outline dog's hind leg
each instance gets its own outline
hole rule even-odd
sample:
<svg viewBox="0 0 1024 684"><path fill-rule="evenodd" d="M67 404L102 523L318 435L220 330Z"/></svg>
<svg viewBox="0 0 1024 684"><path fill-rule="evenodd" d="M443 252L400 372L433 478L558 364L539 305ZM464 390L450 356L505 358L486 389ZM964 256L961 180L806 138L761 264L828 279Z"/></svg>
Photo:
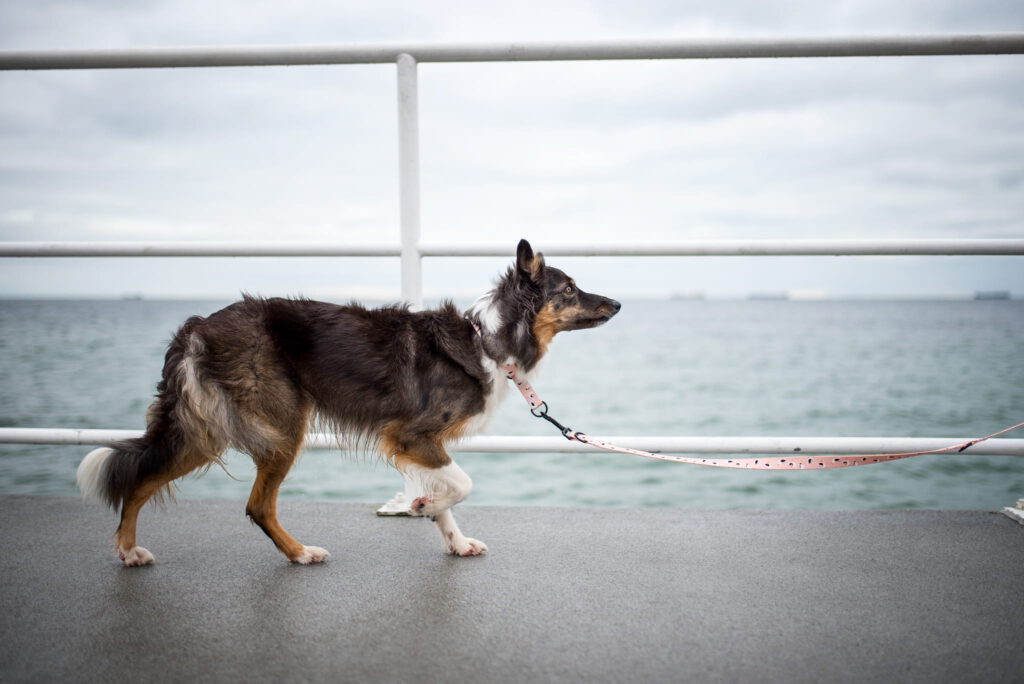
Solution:
<svg viewBox="0 0 1024 684"><path fill-rule="evenodd" d="M133 567L155 563L155 558L152 553L137 544L136 538L138 513L143 506L165 483L146 483L139 487L124 504L121 511L121 520L115 534L115 545L117 554L126 567Z"/></svg>
<svg viewBox="0 0 1024 684"><path fill-rule="evenodd" d="M255 459L257 464L257 476L245 512L255 524L259 526L290 561L305 565L324 561L330 553L323 548L303 545L291 536L278 521L276 504L279 488L299 453L299 446L295 445L293 449L277 451L271 457Z"/></svg>
<svg viewBox="0 0 1024 684"><path fill-rule="evenodd" d="M115 534L117 554L126 567L132 567L152 564L156 561L154 555L146 549L136 544L137 520L140 511L146 502L169 486L172 481L179 478L200 467L208 466L211 461L200 456L186 454L175 463L174 467L141 480L124 498L122 506L120 523Z"/></svg>
<svg viewBox="0 0 1024 684"><path fill-rule="evenodd" d="M150 498L163 487L170 483L174 478L167 478L165 482L155 479L142 483L125 501L122 508L120 523L115 534L117 554L127 568L151 564L155 562L155 557L146 549L137 545L136 536L138 515L141 509Z"/></svg>

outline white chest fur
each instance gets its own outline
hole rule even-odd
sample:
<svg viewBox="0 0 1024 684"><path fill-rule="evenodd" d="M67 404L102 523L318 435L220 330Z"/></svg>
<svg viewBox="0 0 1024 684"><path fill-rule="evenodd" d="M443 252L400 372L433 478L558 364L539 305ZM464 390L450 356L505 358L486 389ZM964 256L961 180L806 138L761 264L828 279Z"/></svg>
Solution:
<svg viewBox="0 0 1024 684"><path fill-rule="evenodd" d="M468 436L478 434L487 428L497 408L507 395L509 382L503 369L492 358L482 354L481 364L491 379L490 390L485 397L485 403L484 410L471 419L464 434Z"/></svg>

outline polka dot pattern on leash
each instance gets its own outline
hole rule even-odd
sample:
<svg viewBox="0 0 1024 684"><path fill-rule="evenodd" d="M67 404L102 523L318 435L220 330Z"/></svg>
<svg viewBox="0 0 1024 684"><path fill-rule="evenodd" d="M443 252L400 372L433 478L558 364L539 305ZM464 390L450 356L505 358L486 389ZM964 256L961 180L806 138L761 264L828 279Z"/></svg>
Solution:
<svg viewBox="0 0 1024 684"><path fill-rule="evenodd" d="M558 428L567 439L580 442L600 449L664 461L721 468L775 470L813 470L851 467L876 464L922 455L964 451L973 445L1012 431L1024 426L1023 422L987 436L933 450L899 453L844 456L792 457L788 456L728 459L713 459L657 453L613 445L564 426L547 414L547 406L526 380L519 375L517 366L508 364L503 367L508 378L512 381L529 404L534 415L546 419Z"/></svg>

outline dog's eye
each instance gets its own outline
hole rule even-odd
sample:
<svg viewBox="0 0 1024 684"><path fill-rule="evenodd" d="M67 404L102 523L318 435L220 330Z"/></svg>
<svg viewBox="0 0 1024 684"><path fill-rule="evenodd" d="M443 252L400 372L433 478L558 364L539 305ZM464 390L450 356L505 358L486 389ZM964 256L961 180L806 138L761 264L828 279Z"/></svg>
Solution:
<svg viewBox="0 0 1024 684"><path fill-rule="evenodd" d="M574 289L572 285L568 285L564 288L563 292L566 296L570 296L574 293Z"/></svg>

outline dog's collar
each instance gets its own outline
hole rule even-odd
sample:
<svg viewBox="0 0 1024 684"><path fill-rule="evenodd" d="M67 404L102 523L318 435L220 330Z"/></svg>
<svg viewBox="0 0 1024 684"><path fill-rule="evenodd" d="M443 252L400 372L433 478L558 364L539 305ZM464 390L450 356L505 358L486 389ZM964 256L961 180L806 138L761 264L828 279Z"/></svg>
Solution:
<svg viewBox="0 0 1024 684"><path fill-rule="evenodd" d="M497 362L497 360L492 356L488 350L482 327L473 318L465 314L464 319L471 324L476 334L480 341L481 348L485 356L486 356Z"/></svg>
<svg viewBox="0 0 1024 684"><path fill-rule="evenodd" d="M533 410L542 406L543 402L533 389L528 382L519 372L519 368L518 364L512 363L501 364L502 371L504 371L508 380L512 381ZM472 326L476 333L480 338L483 344L483 332L478 323L466 315L466 319Z"/></svg>

